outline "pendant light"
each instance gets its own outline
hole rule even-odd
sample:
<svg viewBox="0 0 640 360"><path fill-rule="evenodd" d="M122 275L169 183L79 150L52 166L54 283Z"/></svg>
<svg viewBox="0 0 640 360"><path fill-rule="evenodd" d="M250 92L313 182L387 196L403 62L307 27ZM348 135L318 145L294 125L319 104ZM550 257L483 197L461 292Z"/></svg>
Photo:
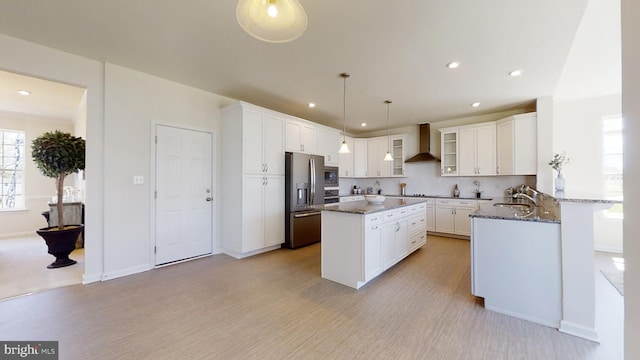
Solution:
<svg viewBox="0 0 640 360"><path fill-rule="evenodd" d="M307 25L307 17L305 12L298 0L239 0L236 10L236 17L239 24L243 30L253 37L262 41L273 43L282 43L292 41L300 37L306 29Z"/></svg>
<svg viewBox="0 0 640 360"><path fill-rule="evenodd" d="M346 154L350 153L350 151L346 142L346 79L350 77L350 74L346 73L343 73L339 75L343 78L344 85L343 100L343 141L338 152L338 153L342 154Z"/></svg>
<svg viewBox="0 0 640 360"><path fill-rule="evenodd" d="M384 161L393 161L393 158L391 153L390 152L390 146L389 127L389 110L390 104L393 102L390 100L386 100L385 102L387 105L387 130L388 146L388 150L384 158Z"/></svg>

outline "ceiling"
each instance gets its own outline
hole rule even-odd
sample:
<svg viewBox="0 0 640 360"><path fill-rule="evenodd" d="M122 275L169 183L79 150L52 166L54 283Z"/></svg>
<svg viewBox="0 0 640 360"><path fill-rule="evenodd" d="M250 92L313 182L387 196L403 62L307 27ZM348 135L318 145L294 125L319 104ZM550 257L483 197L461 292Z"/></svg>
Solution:
<svg viewBox="0 0 640 360"><path fill-rule="evenodd" d="M308 28L302 37L290 43L274 44L261 42L244 33L235 20L236 1L190 0L186 1L128 0L64 0L48 1L23 0L0 2L0 32L5 34L87 57L116 64L338 128L343 126L343 81L339 74L346 71L352 75L347 81L347 131L353 133L386 128L386 100L391 99L391 128L530 107L538 97L553 95L562 73L587 5L587 0L544 0L534 1L488 0L411 1L351 0L300 1L308 15ZM452 61L459 61L462 65L453 71L445 66ZM514 69L523 69L523 75L513 78L507 74ZM307 102L315 102L317 106L310 110ZM470 106L474 102L482 103L477 109ZM360 122L368 122L367 128L360 128Z"/></svg>

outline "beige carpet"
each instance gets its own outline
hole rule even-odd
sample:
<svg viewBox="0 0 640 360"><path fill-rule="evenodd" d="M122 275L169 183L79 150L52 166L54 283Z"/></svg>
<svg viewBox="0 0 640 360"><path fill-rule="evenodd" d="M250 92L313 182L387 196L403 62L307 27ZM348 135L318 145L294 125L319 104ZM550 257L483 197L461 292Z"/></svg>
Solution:
<svg viewBox="0 0 640 360"><path fill-rule="evenodd" d="M47 247L43 239L35 234L31 236L8 239L0 239L0 300L11 298L64 286L81 283L84 270L84 249L76 249L69 257L79 263L67 267L55 269L49 269L45 267L55 260L53 256L47 253Z"/></svg>

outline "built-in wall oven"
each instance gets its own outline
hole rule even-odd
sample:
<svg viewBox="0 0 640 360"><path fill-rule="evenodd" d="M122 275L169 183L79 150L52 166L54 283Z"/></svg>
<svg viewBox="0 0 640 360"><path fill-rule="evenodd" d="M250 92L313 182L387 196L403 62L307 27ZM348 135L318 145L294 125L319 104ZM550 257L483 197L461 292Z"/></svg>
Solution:
<svg viewBox="0 0 640 360"><path fill-rule="evenodd" d="M324 203L327 204L339 203L339 171L338 167L333 167L325 166L324 171Z"/></svg>

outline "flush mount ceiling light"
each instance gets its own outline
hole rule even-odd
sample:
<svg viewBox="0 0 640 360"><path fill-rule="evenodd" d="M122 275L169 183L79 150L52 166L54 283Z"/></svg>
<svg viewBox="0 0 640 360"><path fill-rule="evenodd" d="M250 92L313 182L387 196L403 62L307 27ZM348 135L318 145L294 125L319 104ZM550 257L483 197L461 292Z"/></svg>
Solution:
<svg viewBox="0 0 640 360"><path fill-rule="evenodd" d="M236 17L239 24L243 30L253 37L262 41L273 43L282 43L292 41L300 37L306 29L307 25L307 17L305 12L298 0L239 0L236 10Z"/></svg>
<svg viewBox="0 0 640 360"><path fill-rule="evenodd" d="M479 107L480 105L480 103L479 102L475 102L470 105L473 107Z"/></svg>
<svg viewBox="0 0 640 360"><path fill-rule="evenodd" d="M393 161L393 158L390 152L390 148L389 129L389 112L390 104L393 102L390 100L386 100L385 102L387 105L387 130L388 150L384 158L384 161Z"/></svg>
<svg viewBox="0 0 640 360"><path fill-rule="evenodd" d="M364 121L362 124L361 122L361 127L366 127L367 125L366 121L365 123Z"/></svg>
<svg viewBox="0 0 640 360"><path fill-rule="evenodd" d="M522 75L523 71L521 70L514 70L510 72L509 71L509 75L513 77L519 76Z"/></svg>
<svg viewBox="0 0 640 360"><path fill-rule="evenodd" d="M315 108L316 104L312 102L310 102L309 104L308 102L308 107L311 108Z"/></svg>
<svg viewBox="0 0 640 360"><path fill-rule="evenodd" d="M31 92L27 90L18 90L17 92L22 95L28 96L26 95L31 95Z"/></svg>
<svg viewBox="0 0 640 360"><path fill-rule="evenodd" d="M343 100L343 141L340 148L338 152L342 154L346 154L351 152L350 151L346 142L346 79L350 77L350 74L346 73L343 73L339 75L343 78L344 85Z"/></svg>

